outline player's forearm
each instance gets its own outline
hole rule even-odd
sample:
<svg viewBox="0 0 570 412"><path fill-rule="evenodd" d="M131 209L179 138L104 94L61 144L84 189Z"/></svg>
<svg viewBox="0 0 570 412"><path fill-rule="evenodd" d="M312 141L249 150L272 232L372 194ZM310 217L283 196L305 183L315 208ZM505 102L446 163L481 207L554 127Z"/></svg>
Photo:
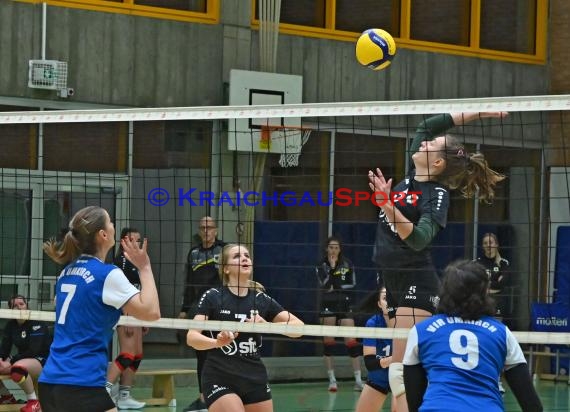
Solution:
<svg viewBox="0 0 570 412"><path fill-rule="evenodd" d="M410 235L406 238L404 240L409 247L416 251L420 251L424 249L430 245L432 241L435 236L441 229L439 225L428 216L422 216L419 221L414 227Z"/></svg>
<svg viewBox="0 0 570 412"><path fill-rule="evenodd" d="M141 285L141 291L138 297L140 305L136 313L131 314L141 320L155 320L159 319L161 315L160 312L159 298L151 266L149 264L139 269L139 274Z"/></svg>
<svg viewBox="0 0 570 412"><path fill-rule="evenodd" d="M187 344L197 350L207 350L217 348L218 344L216 339L210 338L202 334L201 331L193 330L189 330L187 336Z"/></svg>
<svg viewBox="0 0 570 412"><path fill-rule="evenodd" d="M444 133L455 125L452 115L446 114L429 117L418 125L410 149L410 153L414 153L418 151L422 141L430 141Z"/></svg>
<svg viewBox="0 0 570 412"><path fill-rule="evenodd" d="M505 371L505 377L523 412L541 412L543 407L539 397L532 383L532 381L528 372L528 368L526 363L521 363Z"/></svg>
<svg viewBox="0 0 570 412"><path fill-rule="evenodd" d="M408 220L397 208L390 204L386 204L382 208L386 216L386 218L400 238L404 241L411 234L414 228L413 223Z"/></svg>
<svg viewBox="0 0 570 412"><path fill-rule="evenodd" d="M299 319L295 316L291 314L291 318L287 321L279 322L274 322L272 323L279 324L283 324L296 326L300 326L304 325L304 322ZM302 334L298 333L284 333L284 335L293 338L298 338L302 336Z"/></svg>

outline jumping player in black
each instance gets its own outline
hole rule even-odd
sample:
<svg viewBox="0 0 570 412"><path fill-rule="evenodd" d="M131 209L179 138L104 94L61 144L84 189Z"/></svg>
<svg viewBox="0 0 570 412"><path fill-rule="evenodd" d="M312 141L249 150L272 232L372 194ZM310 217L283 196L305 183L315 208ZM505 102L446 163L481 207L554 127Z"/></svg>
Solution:
<svg viewBox="0 0 570 412"><path fill-rule="evenodd" d="M334 236L327 238L327 245L325 254L316 269L316 275L321 288L320 293L320 321L322 325L335 326L338 322L342 326L355 326L352 310L352 290L356 284L355 270L351 261L343 255L340 239ZM360 360L362 349L361 345L355 338L345 338L344 341L351 360L355 381L354 389L361 392L364 385L361 378ZM336 342L334 337L323 337L324 357L329 380L328 391L337 392L337 383L334 370L333 349Z"/></svg>
<svg viewBox="0 0 570 412"><path fill-rule="evenodd" d="M217 228L216 223L210 216L204 216L199 223L199 236L202 243L194 247L188 252L186 267L186 285L182 307L178 318L188 318L192 319L195 315L198 302L203 293L209 289L220 285L220 280L218 272L218 261L225 243L217 238ZM200 393L200 397L187 407L183 412L194 412L206 410L206 406L204 402L201 381L201 374L206 354L204 351L196 351L198 379L198 384Z"/></svg>
<svg viewBox="0 0 570 412"><path fill-rule="evenodd" d="M262 344L261 335L252 333L240 333L229 331L207 332L203 334L201 330L188 330L187 343L198 351L206 351L207 355L202 374L202 387L205 401L210 412L240 411L270 412L274 410L266 370L260 358L259 350ZM248 250L244 247L233 243L224 247L219 268L223 283L222 287L210 289L201 297L194 320L215 320L263 323L268 322L296 325L304 324L296 316L285 310L280 304L264 293L260 284L251 280L252 272L252 262ZM299 335L288 335L293 338Z"/></svg>
<svg viewBox="0 0 570 412"><path fill-rule="evenodd" d="M46 324L40 321L30 320L13 319L8 321L4 329L2 340L0 346L0 374L10 375L13 381L19 385L26 395L27 403L19 410L23 412L40 412L41 408L33 384L33 379L37 379L42 370L49 353L51 341L51 335ZM26 298L21 295L16 295L9 299L9 309L24 310L28 309ZM0 404L18 403L13 395L8 392L4 384L0 380ZM17 353L11 356L12 346L17 347Z"/></svg>
<svg viewBox="0 0 570 412"><path fill-rule="evenodd" d="M408 328L433 314L438 301L439 280L432 262L429 247L436 234L446 226L450 189L459 189L465 197L472 197L478 189L480 200L492 200L494 196L494 186L505 177L490 169L482 153L470 153L454 138L444 134L451 127L485 117L504 118L507 112L482 112L478 113L459 113L439 115L428 118L419 125L410 148L411 156L411 168L406 178L392 189L392 179L386 179L379 168L369 172L369 186L373 192L380 192L375 197L380 209L374 252L374 259L380 270L387 290L388 311L391 327ZM398 411L407 411L402 362L406 341L395 338L393 348L393 361L389 368L390 387L397 400ZM384 202L385 193L406 192L407 197L390 202Z"/></svg>

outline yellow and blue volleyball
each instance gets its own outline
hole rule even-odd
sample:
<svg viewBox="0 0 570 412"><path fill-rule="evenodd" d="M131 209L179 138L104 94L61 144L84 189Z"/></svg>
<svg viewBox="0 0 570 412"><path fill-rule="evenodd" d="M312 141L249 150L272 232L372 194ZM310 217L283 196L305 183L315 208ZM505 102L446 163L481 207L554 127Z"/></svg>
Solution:
<svg viewBox="0 0 570 412"><path fill-rule="evenodd" d="M375 28L373 29L369 29L363 32L358 39L356 45L356 58L359 63L373 70L381 70L389 66L396 53L396 44L392 36L385 30Z"/></svg>

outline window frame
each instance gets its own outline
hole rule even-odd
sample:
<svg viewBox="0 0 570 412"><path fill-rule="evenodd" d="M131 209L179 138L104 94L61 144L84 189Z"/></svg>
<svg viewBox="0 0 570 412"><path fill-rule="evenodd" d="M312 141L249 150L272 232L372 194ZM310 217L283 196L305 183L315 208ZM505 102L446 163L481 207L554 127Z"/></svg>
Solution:
<svg viewBox="0 0 570 412"><path fill-rule="evenodd" d="M480 38L481 0L471 0L470 23L468 30L470 34L470 41L468 46L463 46L411 39L411 0L400 0L400 37L394 36L398 47L409 49L489 59L522 63L544 65L546 61L548 18L548 12L549 0L536 0L535 43L535 50L533 54L511 52L505 51L480 48ZM279 33L294 35L355 42L360 34L342 30L335 30L336 0L324 0L326 11L325 28L283 23L279 24ZM258 0L251 0L251 27L259 30L259 20L254 17Z"/></svg>
<svg viewBox="0 0 570 412"><path fill-rule="evenodd" d="M186 11L161 7L149 6L134 4L134 0L122 0L122 2L114 2L103 0L16 0L14 1L36 4L40 4L45 2L48 6L55 6L104 12L114 13L179 21L212 24L218 24L220 21L220 0L206 0L206 12Z"/></svg>

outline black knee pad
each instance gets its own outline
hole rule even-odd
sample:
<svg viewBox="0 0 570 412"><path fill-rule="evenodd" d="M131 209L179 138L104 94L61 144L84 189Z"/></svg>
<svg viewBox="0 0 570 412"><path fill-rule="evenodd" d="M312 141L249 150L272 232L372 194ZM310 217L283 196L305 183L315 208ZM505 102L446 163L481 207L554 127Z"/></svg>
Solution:
<svg viewBox="0 0 570 412"><path fill-rule="evenodd" d="M335 343L333 342L325 342L324 344L323 355L326 356L332 356L333 354L333 348L335 345Z"/></svg>
<svg viewBox="0 0 570 412"><path fill-rule="evenodd" d="M346 344L348 354L351 358L355 358L361 356L362 352L362 347L360 343L356 340L354 339L350 339Z"/></svg>
<svg viewBox="0 0 570 412"><path fill-rule="evenodd" d="M143 354L139 354L135 355L133 363L130 365L130 369L134 371L135 372L137 371L143 358Z"/></svg>
<svg viewBox="0 0 570 412"><path fill-rule="evenodd" d="M121 352L114 361L118 368L122 371L123 371L131 366L135 361L135 356L132 354L124 352Z"/></svg>

